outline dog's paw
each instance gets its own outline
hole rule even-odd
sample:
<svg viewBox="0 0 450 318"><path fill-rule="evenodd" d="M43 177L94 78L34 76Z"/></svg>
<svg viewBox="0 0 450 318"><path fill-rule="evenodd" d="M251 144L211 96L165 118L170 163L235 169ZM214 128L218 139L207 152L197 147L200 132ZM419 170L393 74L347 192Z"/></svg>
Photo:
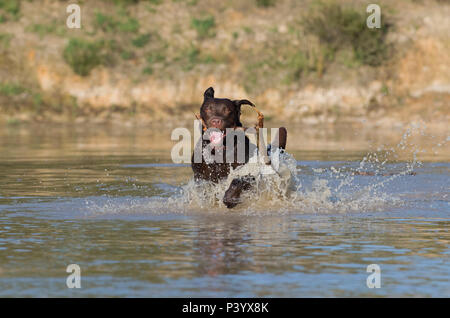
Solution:
<svg viewBox="0 0 450 318"><path fill-rule="evenodd" d="M228 209L234 208L239 202L235 201L237 200L227 201L224 199L223 202Z"/></svg>
<svg viewBox="0 0 450 318"><path fill-rule="evenodd" d="M240 204L240 197L242 189L242 181L238 179L234 179L227 190L224 195L223 202L227 207L227 208L231 208L235 207L239 202Z"/></svg>

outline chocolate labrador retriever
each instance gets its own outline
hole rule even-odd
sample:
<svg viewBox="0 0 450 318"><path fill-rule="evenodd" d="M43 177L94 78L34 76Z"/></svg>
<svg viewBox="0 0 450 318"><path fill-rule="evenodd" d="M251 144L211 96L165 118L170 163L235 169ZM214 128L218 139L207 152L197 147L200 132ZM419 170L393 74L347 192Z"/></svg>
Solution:
<svg viewBox="0 0 450 318"><path fill-rule="evenodd" d="M243 126L240 120L241 110L241 105L249 105L254 107L253 103L247 100L232 100L224 98L214 98L214 89L211 87L204 92L204 100L200 110L200 116L204 126L201 139L196 145L192 159L192 167L196 181L204 180L216 183L227 178L231 170L248 162L251 154L254 152L256 146L250 142L242 129L236 129ZM242 191L251 189L255 179L251 176L247 176L233 179L223 198L223 203L229 208L233 208L240 202L240 198ZM284 149L286 145L287 131L283 126L278 133L278 147Z"/></svg>

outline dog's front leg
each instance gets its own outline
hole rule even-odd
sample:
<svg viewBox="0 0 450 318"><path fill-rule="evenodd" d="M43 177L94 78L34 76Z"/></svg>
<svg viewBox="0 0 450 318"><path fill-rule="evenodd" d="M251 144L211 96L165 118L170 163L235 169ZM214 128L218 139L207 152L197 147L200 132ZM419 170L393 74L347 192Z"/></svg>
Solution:
<svg viewBox="0 0 450 318"><path fill-rule="evenodd" d="M256 178L249 176L246 177L236 178L232 180L232 181L229 187L225 193L223 200L223 202L227 207L228 208L232 208L236 206L237 204L241 202L240 199L241 194L243 190L250 190Z"/></svg>

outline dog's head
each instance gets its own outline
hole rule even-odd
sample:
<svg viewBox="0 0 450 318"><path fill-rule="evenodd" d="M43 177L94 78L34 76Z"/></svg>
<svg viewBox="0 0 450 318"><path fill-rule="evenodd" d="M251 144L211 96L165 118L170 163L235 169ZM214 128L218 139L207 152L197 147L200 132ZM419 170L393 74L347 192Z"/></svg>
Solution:
<svg viewBox="0 0 450 318"><path fill-rule="evenodd" d="M255 105L247 100L235 100L214 98L214 89L211 87L204 92L204 100L200 110L200 114L207 128L217 128L224 132L227 128L242 127L242 123L240 121L241 109L241 105L245 104L253 106Z"/></svg>

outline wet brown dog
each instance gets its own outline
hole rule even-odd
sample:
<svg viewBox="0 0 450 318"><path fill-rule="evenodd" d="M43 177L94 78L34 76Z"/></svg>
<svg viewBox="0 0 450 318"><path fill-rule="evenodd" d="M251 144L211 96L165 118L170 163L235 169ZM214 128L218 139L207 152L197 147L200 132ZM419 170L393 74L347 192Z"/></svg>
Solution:
<svg viewBox="0 0 450 318"><path fill-rule="evenodd" d="M204 100L200 110L200 115L207 129L206 131L202 131L202 138L197 144L192 157L192 166L195 181L205 180L216 183L228 177L231 169L247 163L256 146L252 144L242 130L236 129L243 126L240 120L241 110L241 105L247 105L254 106L254 104L247 100L235 100L214 98L214 89L211 87L204 92ZM228 208L232 208L240 202L240 196L242 191L251 189L254 179L252 176L235 178L231 183L223 198L223 202ZM279 138L278 147L284 149L286 145L287 133L286 129L283 127L279 129L278 140ZM206 158L207 154L211 157ZM204 149L209 151L205 153ZM197 158L195 154L197 151Z"/></svg>

